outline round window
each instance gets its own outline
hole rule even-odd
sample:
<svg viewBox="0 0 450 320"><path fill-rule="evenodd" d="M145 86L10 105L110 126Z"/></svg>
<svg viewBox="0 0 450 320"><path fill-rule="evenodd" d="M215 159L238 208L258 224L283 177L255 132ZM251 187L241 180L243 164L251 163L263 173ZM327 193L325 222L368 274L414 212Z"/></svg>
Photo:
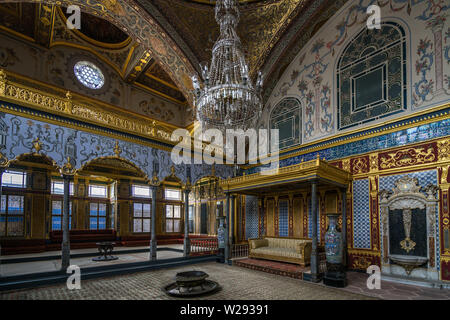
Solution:
<svg viewBox="0 0 450 320"><path fill-rule="evenodd" d="M77 79L85 86L91 89L98 89L102 88L105 83L105 78L103 74L99 68L91 62L85 61L78 61L74 66L74 73Z"/></svg>

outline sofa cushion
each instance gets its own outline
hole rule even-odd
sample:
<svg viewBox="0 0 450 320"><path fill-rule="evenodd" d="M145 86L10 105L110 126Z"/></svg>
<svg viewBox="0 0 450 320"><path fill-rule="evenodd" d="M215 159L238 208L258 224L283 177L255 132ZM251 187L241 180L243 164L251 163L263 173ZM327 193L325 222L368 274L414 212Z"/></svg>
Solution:
<svg viewBox="0 0 450 320"><path fill-rule="evenodd" d="M275 256L287 257L296 258L301 258L302 256L300 253L288 248L267 247L259 247L261 248L253 249L252 252L257 254Z"/></svg>
<svg viewBox="0 0 450 320"><path fill-rule="evenodd" d="M251 247L251 249L256 249L262 247L267 247L268 245L268 240L266 239L255 239L250 241Z"/></svg>

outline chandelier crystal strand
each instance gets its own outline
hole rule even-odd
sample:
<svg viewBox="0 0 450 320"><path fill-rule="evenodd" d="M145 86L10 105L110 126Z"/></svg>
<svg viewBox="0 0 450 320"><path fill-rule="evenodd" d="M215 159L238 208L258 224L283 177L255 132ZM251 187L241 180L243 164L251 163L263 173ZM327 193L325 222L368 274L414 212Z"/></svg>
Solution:
<svg viewBox="0 0 450 320"><path fill-rule="evenodd" d="M200 65L202 71L203 87L201 87L197 77L192 77L193 84L195 91L195 104L197 112L197 119L201 122L204 129L215 128L223 130L228 129L247 129L255 126L256 122L262 111L261 93L263 82L261 72L258 72L258 76L254 87L249 78L248 67L242 49L242 44L236 32L236 28L239 22L240 13L237 0L216 0L215 17L220 27L220 36L213 47L212 52L212 60L210 65Z"/></svg>

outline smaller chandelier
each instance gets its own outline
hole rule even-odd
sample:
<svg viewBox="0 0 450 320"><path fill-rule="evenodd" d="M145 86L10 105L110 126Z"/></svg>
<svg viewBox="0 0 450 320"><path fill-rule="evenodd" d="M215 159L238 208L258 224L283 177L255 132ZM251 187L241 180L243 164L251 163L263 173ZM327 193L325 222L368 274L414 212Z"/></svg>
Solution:
<svg viewBox="0 0 450 320"><path fill-rule="evenodd" d="M212 50L212 59L210 67L206 64L200 65L204 84L202 89L196 76L192 77L195 94L196 115L203 128L216 128L221 130L230 129L241 129L246 130L255 126L262 111L262 105L261 92L263 84L263 78L260 71L254 86L249 79L248 68L242 49L241 42L236 32L236 28L238 24L240 15L237 0L216 0L215 17L220 27L220 35Z"/></svg>

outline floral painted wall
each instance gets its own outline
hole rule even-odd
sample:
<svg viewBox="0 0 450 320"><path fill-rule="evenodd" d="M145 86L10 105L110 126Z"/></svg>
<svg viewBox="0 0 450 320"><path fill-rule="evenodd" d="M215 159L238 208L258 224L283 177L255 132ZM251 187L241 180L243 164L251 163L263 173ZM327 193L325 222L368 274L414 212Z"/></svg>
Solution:
<svg viewBox="0 0 450 320"><path fill-rule="evenodd" d="M348 1L331 19L330 18L310 40L290 64L272 92L267 104L261 125L269 128L273 109L286 98L295 98L299 100L302 123L296 125L302 127L303 143L310 142L406 115L447 103L450 99L450 27L448 19L450 4L444 0L388 0L384 1L364 0ZM367 7L375 3L381 8L381 29L368 30L367 25Z"/></svg>
<svg viewBox="0 0 450 320"><path fill-rule="evenodd" d="M106 135L101 135L39 121L11 114L0 112L0 151L8 160L12 160L23 154L34 152L34 140L39 139L41 146L40 152L54 160L59 167L63 167L69 158L71 166L77 169L97 158L116 155L114 150L117 142L120 152L120 157L132 162L151 178L153 173L154 162L158 163L159 170L158 176L161 181L171 174L171 167L175 166L175 173L182 181L186 182L187 172L185 164L176 165L172 162L170 152L123 140L117 140ZM190 165L191 183L203 177L211 174L211 165L203 164ZM233 176L233 167L224 165L216 165L215 170L216 175L224 179Z"/></svg>

